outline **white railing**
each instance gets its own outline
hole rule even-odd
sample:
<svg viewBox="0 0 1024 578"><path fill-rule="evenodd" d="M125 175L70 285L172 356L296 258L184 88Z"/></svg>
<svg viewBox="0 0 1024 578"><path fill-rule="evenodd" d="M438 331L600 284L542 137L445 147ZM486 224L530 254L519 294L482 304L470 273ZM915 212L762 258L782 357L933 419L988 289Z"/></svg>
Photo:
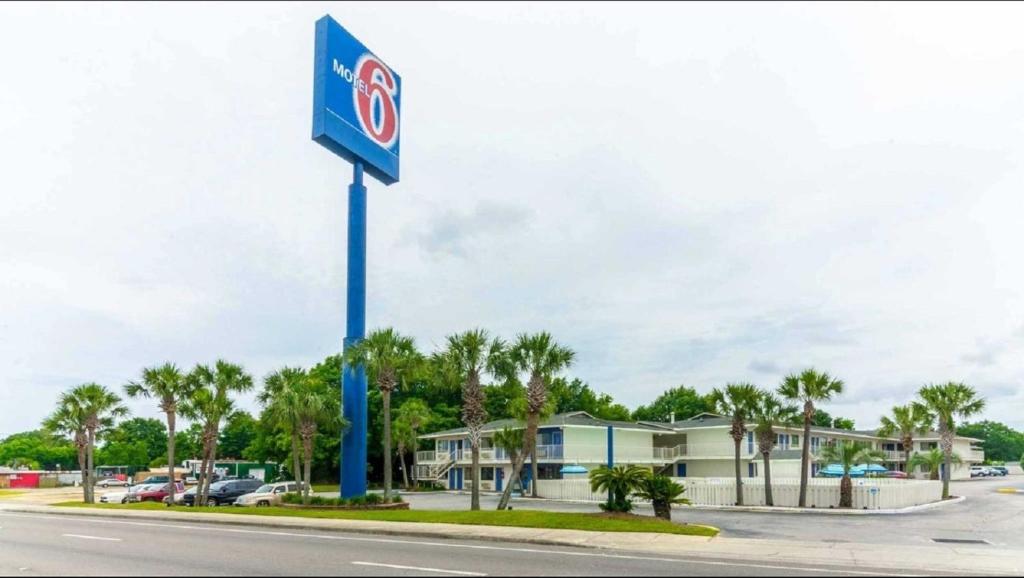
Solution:
<svg viewBox="0 0 1024 578"><path fill-rule="evenodd" d="M416 454L417 463L432 462L436 461L437 453L433 451L417 451Z"/></svg>
<svg viewBox="0 0 1024 578"><path fill-rule="evenodd" d="M682 444L676 447L675 457L734 457L735 445L730 442L716 442L713 443ZM755 443L753 452L749 451L749 444L744 440L740 446L740 456L750 456L757 453L757 447Z"/></svg>
<svg viewBox="0 0 1024 578"><path fill-rule="evenodd" d="M941 498L941 482L909 480L879 478L875 479L853 479L853 509L889 509L902 508L937 501ZM706 505L723 506L734 505L736 501L735 479L725 478L677 478L687 489L684 496L695 505ZM838 508L840 479L816 479L809 480L807 491L807 507L822 508ZM771 481L774 506L797 507L799 498L799 483L797 479L781 479ZM742 479L744 505L765 505L764 479Z"/></svg>
<svg viewBox="0 0 1024 578"><path fill-rule="evenodd" d="M941 497L941 482L879 478L881 479L853 479L853 509L896 509L938 501ZM695 505L726 506L736 505L735 480L730 478L673 478L687 489L682 496ZM563 480L538 480L538 493L546 499L573 501L600 502L607 500L607 494L603 492L591 492L588 479L567 479ZM816 479L809 480L806 506L825 509L839 507L839 479ZM772 480L773 505L781 507L797 507L799 495L798 479ZM742 480L744 505L765 506L764 480L759 478Z"/></svg>

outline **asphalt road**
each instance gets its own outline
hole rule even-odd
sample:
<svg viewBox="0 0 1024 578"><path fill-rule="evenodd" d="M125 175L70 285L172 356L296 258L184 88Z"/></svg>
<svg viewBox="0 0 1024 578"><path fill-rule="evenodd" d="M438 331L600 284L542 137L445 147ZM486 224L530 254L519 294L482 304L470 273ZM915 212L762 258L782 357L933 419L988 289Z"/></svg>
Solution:
<svg viewBox="0 0 1024 578"><path fill-rule="evenodd" d="M893 574L859 566L856 570L775 564L755 560L707 561L605 552L595 550L534 546L512 543L430 540L358 534L247 528L194 523L189 524L84 518L60 515L0 513L0 575L19 576L46 575L239 575L243 576L284 575L453 576L514 575L789 576Z"/></svg>
<svg viewBox="0 0 1024 578"><path fill-rule="evenodd" d="M954 482L950 485L952 495L967 496L965 501L911 514L862 516L744 512L679 508L673 510L673 521L712 525L722 530L722 535L735 538L790 539L805 542L840 543L847 542L905 545L935 545L934 538L983 540L996 547L1024 548L1024 494L1008 495L995 492L998 488L1013 487L1024 489L1024 475ZM414 509L467 509L469 496L443 493L412 495L406 497ZM514 508L556 511L593 512L598 508L595 504L578 504L540 500L515 500ZM483 496L482 508L494 508L498 502L496 496ZM637 513L652 514L649 508L639 507Z"/></svg>

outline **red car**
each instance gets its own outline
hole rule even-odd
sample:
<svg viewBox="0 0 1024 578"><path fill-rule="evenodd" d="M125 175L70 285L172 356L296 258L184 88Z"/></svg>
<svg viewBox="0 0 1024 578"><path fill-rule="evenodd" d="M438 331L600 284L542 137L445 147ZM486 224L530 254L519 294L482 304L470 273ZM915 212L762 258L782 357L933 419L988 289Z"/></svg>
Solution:
<svg viewBox="0 0 1024 578"><path fill-rule="evenodd" d="M170 484L165 484L158 489L135 493L134 496L133 501L138 502L145 502L150 501L160 503L162 503L165 498L169 496ZM179 481L176 485L176 493L180 494L184 492L184 485Z"/></svg>
<svg viewBox="0 0 1024 578"><path fill-rule="evenodd" d="M889 478L904 479L908 478L907 473L899 471L890 470L883 475Z"/></svg>

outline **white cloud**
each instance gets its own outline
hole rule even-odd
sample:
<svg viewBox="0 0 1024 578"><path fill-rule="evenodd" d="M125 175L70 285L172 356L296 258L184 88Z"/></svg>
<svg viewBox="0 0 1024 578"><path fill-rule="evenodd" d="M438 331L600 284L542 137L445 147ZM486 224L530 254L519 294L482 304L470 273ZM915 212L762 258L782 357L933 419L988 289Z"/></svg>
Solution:
<svg viewBox="0 0 1024 578"><path fill-rule="evenodd" d="M389 188L370 182L369 323L400 327L428 347L452 331L483 325L503 335L546 328L580 352L574 373L634 406L681 382L706 390L730 380L774 385L783 374L812 364L845 378L849 393L827 409L867 426L926 381L967 380L990 398L988 416L1023 428L1021 329L1024 319L1020 182L1024 179L1024 80L1013 74L1024 48L1015 26L1022 9L1013 5L677 5L257 4L246 6L109 5L102 8L45 4L0 6L0 50L7 56L0 99L0 303L0 434L36 426L62 389L88 379L118 386L144 366L169 359L185 365L227 356L260 375L281 364L311 364L339 347L344 327L345 191L351 169L310 140L312 22L332 13L403 75L403 181Z"/></svg>

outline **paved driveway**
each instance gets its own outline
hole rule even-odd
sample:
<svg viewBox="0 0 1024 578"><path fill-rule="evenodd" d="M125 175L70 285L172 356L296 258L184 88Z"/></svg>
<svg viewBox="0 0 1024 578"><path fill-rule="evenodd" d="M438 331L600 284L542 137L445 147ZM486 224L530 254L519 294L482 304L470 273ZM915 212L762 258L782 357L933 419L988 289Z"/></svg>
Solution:
<svg viewBox="0 0 1024 578"><path fill-rule="evenodd" d="M997 488L1012 487L1024 488L1024 476L1010 476L1003 478L982 479L951 483L951 493L968 497L965 501L911 514L887 515L778 514L772 513L738 512L678 508L673 511L673 521L709 524L722 529L723 535L742 538L791 539L803 541L872 543L918 545L934 545L933 538L985 540L996 546L1024 548L1024 494L999 494ZM413 508L443 510L468 509L469 495L439 493L433 494L405 495ZM574 504L541 500L513 500L513 508L550 511L599 512L596 504ZM484 495L481 500L483 509L493 509L497 506L498 496ZM639 508L637 513L652 514L650 508Z"/></svg>

